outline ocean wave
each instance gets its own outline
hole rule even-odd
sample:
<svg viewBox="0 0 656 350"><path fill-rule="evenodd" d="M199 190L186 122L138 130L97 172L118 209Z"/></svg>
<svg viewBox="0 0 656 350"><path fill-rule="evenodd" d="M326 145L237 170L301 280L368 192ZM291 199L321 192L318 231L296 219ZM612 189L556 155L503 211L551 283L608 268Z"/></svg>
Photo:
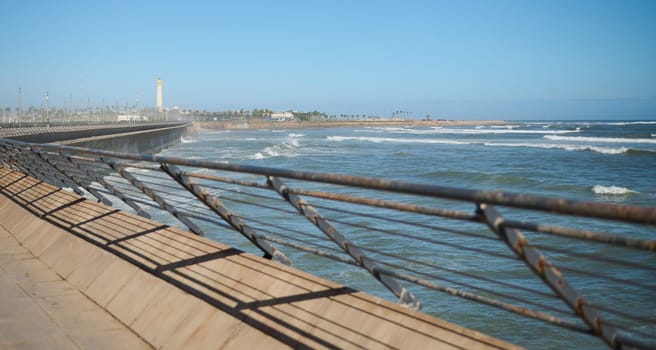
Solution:
<svg viewBox="0 0 656 350"><path fill-rule="evenodd" d="M299 134L292 133L288 134L288 137L293 138L300 138L305 136L305 134Z"/></svg>
<svg viewBox="0 0 656 350"><path fill-rule="evenodd" d="M295 150L299 148L300 144L297 139L289 138L287 140L279 144L271 146L265 148L261 151L251 155L248 159L258 160L265 159L282 156L289 157L294 157L298 155L298 154Z"/></svg>
<svg viewBox="0 0 656 350"><path fill-rule="evenodd" d="M363 141L377 143L412 143L435 144L454 144L459 145L472 144L471 142L467 142L454 140L440 139L429 139L397 138L373 137L360 137L338 136L327 136L326 140L335 142L350 141Z"/></svg>
<svg viewBox="0 0 656 350"><path fill-rule="evenodd" d="M571 136L545 135L544 138L555 141L564 141L587 142L591 142L614 143L656 143L656 139L636 138L623 138L601 137L593 137Z"/></svg>
<svg viewBox="0 0 656 350"><path fill-rule="evenodd" d="M421 133L432 134L458 134L473 135L496 134L563 134L576 133L580 132L580 128L573 129L567 130L535 130L513 129L457 129L453 128L449 129L436 129L434 128L430 130L421 130Z"/></svg>
<svg viewBox="0 0 656 350"><path fill-rule="evenodd" d="M514 129L522 127L520 126L522 125L514 124L510 124L508 125L491 125L490 128L497 129Z"/></svg>
<svg viewBox="0 0 656 350"><path fill-rule="evenodd" d="M603 147L587 145L554 144L532 143L484 143L485 146L508 147L529 147L533 148L556 149L562 149L568 151L592 151L604 154L620 154L628 152L633 149L625 147L614 148L608 147Z"/></svg>
<svg viewBox="0 0 656 350"><path fill-rule="evenodd" d="M598 124L605 125L621 126L632 125L645 125L656 124L656 121L634 121L630 122L612 122L600 123Z"/></svg>
<svg viewBox="0 0 656 350"><path fill-rule="evenodd" d="M479 125L472 129L470 128L463 129L457 128L431 127L430 129L418 129L402 127L376 127L372 128L374 132L382 133L424 135L439 134L472 135L501 134L560 134L577 133L581 131L580 128L563 130L532 130L520 129L520 125L491 126L487 129L484 125ZM369 130L354 130L357 132L373 132Z"/></svg>
<svg viewBox="0 0 656 350"><path fill-rule="evenodd" d="M471 142L448 139L426 138L398 138L354 136L327 136L325 140L334 142L353 141L358 141L378 143L436 144L467 145L481 145L493 147L524 147L550 149L560 149L568 151L591 151L604 154L620 154L627 153L631 154L642 153L656 153L656 151L645 150L627 147L611 147L587 145L560 144L538 143L524 143L520 142L516 143L490 142Z"/></svg>
<svg viewBox="0 0 656 350"><path fill-rule="evenodd" d="M638 193L638 192L631 190L627 188L615 186L611 186L595 185L592 189L592 190L595 194L608 195L621 195L634 194Z"/></svg>
<svg viewBox="0 0 656 350"><path fill-rule="evenodd" d="M180 142L183 144L192 143L196 141L191 137L187 137L181 136L180 138Z"/></svg>

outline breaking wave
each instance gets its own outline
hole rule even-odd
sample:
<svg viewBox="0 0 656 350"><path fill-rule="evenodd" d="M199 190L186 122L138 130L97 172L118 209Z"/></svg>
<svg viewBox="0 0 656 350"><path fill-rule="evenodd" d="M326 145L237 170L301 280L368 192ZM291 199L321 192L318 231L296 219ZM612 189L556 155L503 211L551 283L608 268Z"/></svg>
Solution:
<svg viewBox="0 0 656 350"><path fill-rule="evenodd" d="M555 149L562 149L568 151L592 151L604 154L618 154L627 153L633 149L626 147L611 148L613 147L603 147L587 145L552 144L530 143L483 143L487 146L510 147L530 147L534 148Z"/></svg>
<svg viewBox="0 0 656 350"><path fill-rule="evenodd" d="M656 124L656 121L635 121L631 122L616 122L600 123L598 124L607 125L621 126L632 125L643 125Z"/></svg>
<svg viewBox="0 0 656 350"><path fill-rule="evenodd" d="M608 195L621 195L634 194L638 193L638 192L631 190L627 188L616 186L611 186L595 185L592 189L592 190L595 194Z"/></svg>
<svg viewBox="0 0 656 350"><path fill-rule="evenodd" d="M295 151L301 146L297 139L293 138L288 138L287 140L279 144L264 148L263 150L252 155L248 159L258 160L265 159L282 156L287 157L294 157L299 154Z"/></svg>
<svg viewBox="0 0 656 350"><path fill-rule="evenodd" d="M360 141L378 143L393 143L416 144L435 144L458 145L482 145L492 147L524 147L548 149L559 149L567 151L590 151L605 154L609 154L614 155L628 153L626 154L653 153L653 151L628 147L614 147L572 144L529 143L527 142L507 143L501 142L485 142L463 141L450 139L428 138L403 138L352 136L327 136L325 140L334 142L355 141Z"/></svg>
<svg viewBox="0 0 656 350"><path fill-rule="evenodd" d="M361 137L339 136L327 136L326 140L335 142L350 141L362 141L378 143L384 143L388 142L399 143L412 143L435 144L452 144L461 145L472 144L471 142L459 141L455 140L439 139L424 139L402 138L369 137Z"/></svg>
<svg viewBox="0 0 656 350"><path fill-rule="evenodd" d="M656 143L656 139L636 138L623 138L601 137L563 136L553 135L545 135L544 138L549 140L558 141L564 141L587 142L617 143Z"/></svg>
<svg viewBox="0 0 656 350"><path fill-rule="evenodd" d="M395 127L386 127L374 128L375 131L380 132L403 134L413 134L417 135L436 134L472 135L501 134L560 134L577 133L581 131L580 128L564 130L532 130L518 129L519 125L507 125L509 126L487 128L480 126L470 129L447 128L439 127L433 127L430 129L418 129Z"/></svg>

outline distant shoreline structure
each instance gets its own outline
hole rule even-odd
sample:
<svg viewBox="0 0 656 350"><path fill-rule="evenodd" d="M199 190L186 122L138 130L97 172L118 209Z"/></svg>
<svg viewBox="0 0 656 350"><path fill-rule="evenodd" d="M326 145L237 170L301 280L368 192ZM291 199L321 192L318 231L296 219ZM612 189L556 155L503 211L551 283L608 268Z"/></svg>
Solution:
<svg viewBox="0 0 656 350"><path fill-rule="evenodd" d="M385 120L347 121L265 121L259 120L249 121L245 120L237 121L194 121L194 128L199 129L220 129L224 130L239 129L293 129L316 128L358 127L435 127L452 126L507 125L507 122L499 120L410 120L389 119Z"/></svg>

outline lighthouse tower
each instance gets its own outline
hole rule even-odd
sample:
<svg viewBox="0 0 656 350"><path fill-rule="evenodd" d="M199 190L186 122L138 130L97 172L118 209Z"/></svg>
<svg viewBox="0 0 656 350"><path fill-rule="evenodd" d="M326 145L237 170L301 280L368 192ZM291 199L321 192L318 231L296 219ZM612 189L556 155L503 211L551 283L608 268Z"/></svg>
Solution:
<svg viewBox="0 0 656 350"><path fill-rule="evenodd" d="M160 78L158 76L157 83L157 89L156 106L159 113L162 113L163 110L162 105L162 82Z"/></svg>

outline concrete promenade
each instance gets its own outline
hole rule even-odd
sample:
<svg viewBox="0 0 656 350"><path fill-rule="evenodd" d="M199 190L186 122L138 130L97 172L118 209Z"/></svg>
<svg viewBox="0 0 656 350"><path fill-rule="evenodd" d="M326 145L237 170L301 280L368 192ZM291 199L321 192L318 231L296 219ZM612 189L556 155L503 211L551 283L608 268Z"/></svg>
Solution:
<svg viewBox="0 0 656 350"><path fill-rule="evenodd" d="M27 348L96 348L245 349L311 348L338 349L508 349L517 347L488 336L400 306L186 232L88 200L28 176L0 167L0 349Z"/></svg>

